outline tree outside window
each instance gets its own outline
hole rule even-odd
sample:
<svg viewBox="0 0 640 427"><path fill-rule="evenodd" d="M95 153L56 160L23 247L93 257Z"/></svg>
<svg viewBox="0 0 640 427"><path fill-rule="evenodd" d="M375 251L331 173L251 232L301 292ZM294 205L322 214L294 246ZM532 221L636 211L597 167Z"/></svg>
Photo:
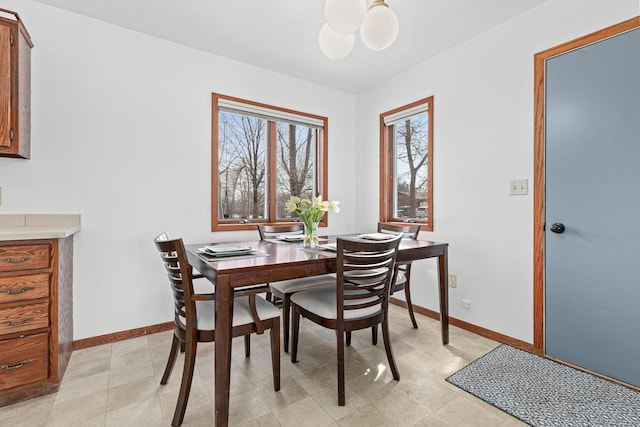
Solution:
<svg viewBox="0 0 640 427"><path fill-rule="evenodd" d="M316 131L311 128L294 124L278 123L277 128L277 180L276 184L277 194L276 214L278 219L291 218L291 213L286 212L285 205L292 194L304 198L310 199L315 196L314 185L316 175L315 160L315 148L317 144Z"/></svg>
<svg viewBox="0 0 640 427"><path fill-rule="evenodd" d="M433 230L433 182L432 178L433 152L433 96L381 114L381 181L380 220L384 222L411 222L420 223L423 230Z"/></svg>
<svg viewBox="0 0 640 427"><path fill-rule="evenodd" d="M326 140L324 135L327 119L321 117L219 95L213 93L212 178L212 227L213 231L246 229L255 228L254 223L290 222L300 220L285 211L285 203L293 195L309 198L327 191Z"/></svg>

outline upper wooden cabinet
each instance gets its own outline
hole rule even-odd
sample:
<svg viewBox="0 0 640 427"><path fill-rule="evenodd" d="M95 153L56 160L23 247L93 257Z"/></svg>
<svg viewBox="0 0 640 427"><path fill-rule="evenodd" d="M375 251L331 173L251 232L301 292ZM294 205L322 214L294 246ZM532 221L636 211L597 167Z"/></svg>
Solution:
<svg viewBox="0 0 640 427"><path fill-rule="evenodd" d="M30 158L30 136L31 50L33 46L28 33L17 13L0 8L0 157Z"/></svg>

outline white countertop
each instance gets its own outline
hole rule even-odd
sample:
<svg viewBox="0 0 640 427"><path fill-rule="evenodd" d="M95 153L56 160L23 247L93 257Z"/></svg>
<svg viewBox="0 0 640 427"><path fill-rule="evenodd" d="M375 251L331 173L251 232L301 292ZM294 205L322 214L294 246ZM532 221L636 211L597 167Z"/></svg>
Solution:
<svg viewBox="0 0 640 427"><path fill-rule="evenodd" d="M54 238L64 238L72 235L80 230L80 214L6 214L0 216L0 241L17 240L45 239Z"/></svg>

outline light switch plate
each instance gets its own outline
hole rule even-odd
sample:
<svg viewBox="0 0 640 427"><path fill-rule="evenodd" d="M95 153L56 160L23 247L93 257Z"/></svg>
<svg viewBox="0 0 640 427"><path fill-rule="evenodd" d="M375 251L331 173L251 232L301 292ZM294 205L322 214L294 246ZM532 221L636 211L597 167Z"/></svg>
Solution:
<svg viewBox="0 0 640 427"><path fill-rule="evenodd" d="M510 182L510 195L527 195L528 193L528 180L526 179L512 179Z"/></svg>

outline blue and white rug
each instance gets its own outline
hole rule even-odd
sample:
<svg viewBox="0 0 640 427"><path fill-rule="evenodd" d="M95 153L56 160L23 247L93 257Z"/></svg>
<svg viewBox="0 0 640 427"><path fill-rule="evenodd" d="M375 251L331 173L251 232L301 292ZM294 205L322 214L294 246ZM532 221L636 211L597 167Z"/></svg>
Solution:
<svg viewBox="0 0 640 427"><path fill-rule="evenodd" d="M550 360L506 345L501 345L447 378L449 382L505 412L532 426L540 427L547 426L571 426L636 427L640 426L640 392L622 386Z"/></svg>

